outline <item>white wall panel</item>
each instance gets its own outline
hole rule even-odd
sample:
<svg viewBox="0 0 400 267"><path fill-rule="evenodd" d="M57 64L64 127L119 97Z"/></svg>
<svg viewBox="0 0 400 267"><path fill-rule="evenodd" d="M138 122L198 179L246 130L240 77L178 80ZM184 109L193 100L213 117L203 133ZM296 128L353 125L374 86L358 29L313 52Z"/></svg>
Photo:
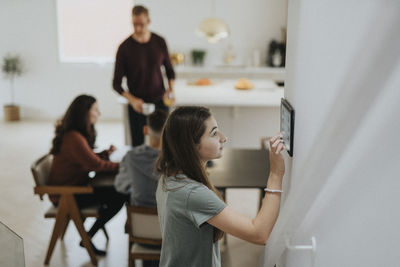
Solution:
<svg viewBox="0 0 400 267"><path fill-rule="evenodd" d="M396 212L400 197L397 193L400 186L398 171L400 141L397 137L400 130L398 98L400 98L400 37L398 26L400 22L400 5L398 1L307 1L289 1L287 76L285 94L296 110L294 158L288 161L289 174L285 178L285 198L279 219L266 250L264 266L312 266L310 252L285 251L284 235L289 234L294 244L309 244L311 235L317 238L316 266L398 266L399 236L397 229L400 221L400 214Z"/></svg>

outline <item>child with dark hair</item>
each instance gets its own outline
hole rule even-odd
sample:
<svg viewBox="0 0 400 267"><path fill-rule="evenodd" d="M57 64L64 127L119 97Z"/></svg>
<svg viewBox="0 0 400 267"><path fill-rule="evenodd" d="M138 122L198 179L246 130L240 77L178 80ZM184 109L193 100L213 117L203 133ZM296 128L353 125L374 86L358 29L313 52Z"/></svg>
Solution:
<svg viewBox="0 0 400 267"><path fill-rule="evenodd" d="M120 164L119 171L114 183L116 190L122 193L130 194L130 203L139 206L147 206L152 207L156 206L155 193L159 177L159 174L155 172L155 162L159 155L160 149L160 143L161 133L168 114L162 110L156 110L147 117L147 124L143 128L144 135L149 136L149 145L146 144L132 148L124 157Z"/></svg>
<svg viewBox="0 0 400 267"><path fill-rule="evenodd" d="M130 194L130 203L137 206L154 207L157 205L155 195L159 178L159 174L155 172L155 163L159 155L161 143L160 142L162 130L168 115L164 110L156 110L146 118L148 124L143 127L143 133L149 137L149 145L144 144L140 146L133 147L124 157L120 164L119 172L115 180L114 185L117 191L126 194ZM143 267L159 267L159 261L143 260ZM159 246L143 245L144 247L159 248Z"/></svg>

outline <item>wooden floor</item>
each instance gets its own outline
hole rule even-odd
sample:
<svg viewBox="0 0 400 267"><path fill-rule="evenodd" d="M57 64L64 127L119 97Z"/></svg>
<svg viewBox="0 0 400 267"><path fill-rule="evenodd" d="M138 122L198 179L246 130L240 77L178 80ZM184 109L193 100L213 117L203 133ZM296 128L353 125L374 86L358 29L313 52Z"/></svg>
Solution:
<svg viewBox="0 0 400 267"><path fill-rule="evenodd" d="M54 219L46 219L42 216L50 204L47 198L43 201L33 194L34 181L30 172L30 165L35 159L48 152L54 131L53 122L27 121L13 123L0 122L0 165L1 169L0 180L0 220L23 238L24 245L25 261L26 267L43 266L44 259L54 222ZM99 266L127 266L128 252L127 243L127 236L122 229L126 219L125 208L106 225L110 237L108 245L101 231L92 240L99 249L107 249L107 257L99 257ZM88 255L84 249L79 246L80 238L74 226L70 224L63 242L58 241L50 262L50 266L92 266ZM228 243L222 253L222 267L246 267L257 266L263 247L250 244L228 235ZM230 206L241 213L254 217L257 209L258 195L258 190L241 189L243 190L227 190L227 201ZM100 122L97 127L98 135L97 143L100 148L113 144L120 147L123 143L123 135L122 122ZM85 223L87 229L94 221L89 218Z"/></svg>

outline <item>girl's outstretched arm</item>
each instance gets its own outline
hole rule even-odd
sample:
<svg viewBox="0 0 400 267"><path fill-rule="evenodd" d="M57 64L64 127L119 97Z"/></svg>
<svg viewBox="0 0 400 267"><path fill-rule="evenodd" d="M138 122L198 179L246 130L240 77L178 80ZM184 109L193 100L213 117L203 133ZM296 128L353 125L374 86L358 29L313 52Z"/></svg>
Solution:
<svg viewBox="0 0 400 267"><path fill-rule="evenodd" d="M209 220L207 222L225 232L247 241L261 245L265 245L271 233L278 216L280 207L281 193L277 192L266 192L261 208L256 217L252 219L236 212L229 207L224 208L221 212ZM284 149L284 145L280 134L273 137L269 142L270 148L269 152L270 160L270 172L267 184L268 189L282 190L282 179L284 174L285 168L283 156L280 154Z"/></svg>

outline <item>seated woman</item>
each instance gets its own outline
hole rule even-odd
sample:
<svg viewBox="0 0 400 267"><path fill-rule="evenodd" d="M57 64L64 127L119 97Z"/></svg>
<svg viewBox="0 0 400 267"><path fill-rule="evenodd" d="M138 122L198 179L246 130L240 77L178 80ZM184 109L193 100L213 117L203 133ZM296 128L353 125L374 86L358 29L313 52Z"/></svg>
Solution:
<svg viewBox="0 0 400 267"><path fill-rule="evenodd" d="M222 157L224 144L228 139L220 132L216 121L208 109L201 107L179 107L171 113L164 127L162 138L162 147L156 166L162 177L159 181L156 195L158 215L160 220L162 236L162 244L160 266L171 267L221 266L221 261L218 240L222 238L224 232L253 243L264 245L267 241L278 216L282 190L282 180L285 169L284 159L281 153L284 149L281 133L269 140L270 148L269 154L270 164L270 171L268 181L266 177L266 193L260 210L255 218L251 219L234 211L222 201L219 194L208 178L206 167L208 161Z"/></svg>
<svg viewBox="0 0 400 267"><path fill-rule="evenodd" d="M86 95L80 95L73 100L62 119L57 122L55 130L55 135L50 152L54 157L50 172L49 185L87 185L89 182L89 172L94 171L97 173L101 172L117 173L119 167L118 163L110 162L108 159L109 155L116 149L112 146L107 150L97 154L93 152L96 138L96 134L95 125L100 115L99 107L94 97ZM99 216L96 221L88 232L89 238L92 238L99 229L100 229L120 210L127 198L126 196L115 191L114 187L95 187L93 194L81 194L75 196L78 206L82 207L94 205L99 205ZM105 255L105 251L99 250L92 244L94 252L98 255ZM58 204L59 196L51 196L50 198L54 205ZM83 246L81 241L80 245Z"/></svg>

